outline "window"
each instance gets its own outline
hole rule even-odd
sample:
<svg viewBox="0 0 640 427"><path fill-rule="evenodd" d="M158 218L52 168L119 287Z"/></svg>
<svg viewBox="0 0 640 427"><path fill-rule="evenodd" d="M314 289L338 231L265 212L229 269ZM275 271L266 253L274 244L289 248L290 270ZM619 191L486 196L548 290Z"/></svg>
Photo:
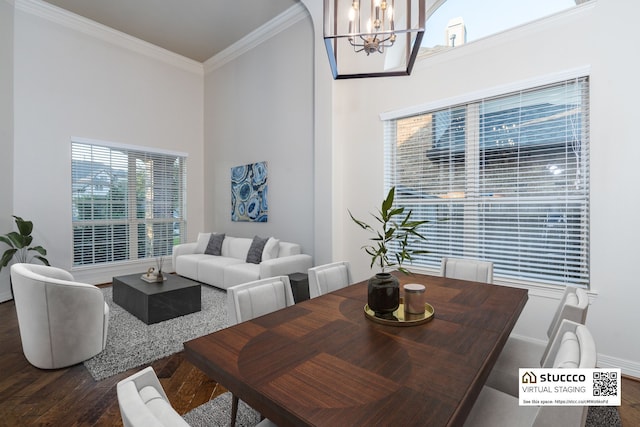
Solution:
<svg viewBox="0 0 640 427"><path fill-rule="evenodd" d="M425 247L430 253L415 260L414 266L438 267L442 256L479 258L494 261L494 276L509 281L566 285L589 286L589 164L588 79L581 78L417 114L385 120L385 189L396 186L396 203L412 209L417 218L431 221L424 229L427 240Z"/></svg>
<svg viewBox="0 0 640 427"><path fill-rule="evenodd" d="M513 28L575 7L590 0L546 0L524 1L485 0L480 2L476 0L437 0L429 3L424 37L422 43L421 55L427 55L454 48Z"/></svg>
<svg viewBox="0 0 640 427"><path fill-rule="evenodd" d="M186 157L181 154L158 152L112 144L99 144L89 141L73 140L72 145L72 192L73 266L93 265L171 255L173 246L182 242L186 226L185 219Z"/></svg>

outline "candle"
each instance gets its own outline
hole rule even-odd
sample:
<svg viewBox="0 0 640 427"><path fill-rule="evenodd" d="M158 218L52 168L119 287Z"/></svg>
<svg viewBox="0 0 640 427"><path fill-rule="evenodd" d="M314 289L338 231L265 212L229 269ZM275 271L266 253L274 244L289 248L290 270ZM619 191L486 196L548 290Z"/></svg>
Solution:
<svg viewBox="0 0 640 427"><path fill-rule="evenodd" d="M425 286L420 284L405 284L404 287L404 309L405 313L410 314L425 314Z"/></svg>

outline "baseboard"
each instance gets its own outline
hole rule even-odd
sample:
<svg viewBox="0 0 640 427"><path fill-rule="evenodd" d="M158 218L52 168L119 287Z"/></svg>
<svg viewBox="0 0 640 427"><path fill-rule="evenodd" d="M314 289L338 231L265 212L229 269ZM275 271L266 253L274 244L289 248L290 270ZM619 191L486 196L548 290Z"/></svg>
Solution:
<svg viewBox="0 0 640 427"><path fill-rule="evenodd" d="M597 366L601 368L620 368L623 375L636 378L640 378L640 363L633 361L627 360L605 355L598 353L598 359Z"/></svg>
<svg viewBox="0 0 640 427"><path fill-rule="evenodd" d="M9 289L5 291L1 292L0 293L0 302L5 302L13 299L13 296Z"/></svg>

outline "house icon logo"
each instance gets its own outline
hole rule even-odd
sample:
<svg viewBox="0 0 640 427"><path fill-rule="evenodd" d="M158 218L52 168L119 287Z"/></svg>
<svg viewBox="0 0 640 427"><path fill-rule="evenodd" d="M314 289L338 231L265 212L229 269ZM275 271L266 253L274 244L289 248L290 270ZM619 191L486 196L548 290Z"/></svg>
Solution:
<svg viewBox="0 0 640 427"><path fill-rule="evenodd" d="M537 383L537 378L535 374L533 372L527 371L522 375L522 379L521 379L523 384L533 384Z"/></svg>

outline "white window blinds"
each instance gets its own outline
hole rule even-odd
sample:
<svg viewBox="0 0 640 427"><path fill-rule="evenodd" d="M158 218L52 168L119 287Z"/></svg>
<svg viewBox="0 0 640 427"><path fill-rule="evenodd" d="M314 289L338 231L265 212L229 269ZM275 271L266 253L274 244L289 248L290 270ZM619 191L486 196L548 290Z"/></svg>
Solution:
<svg viewBox="0 0 640 427"><path fill-rule="evenodd" d="M185 210L186 156L177 154L154 152L128 147L105 145L88 142L72 141L72 175L73 249L75 266L100 264L170 255L174 245L182 242L186 226L184 215Z"/></svg>
<svg viewBox="0 0 640 427"><path fill-rule="evenodd" d="M479 258L494 261L494 277L509 280L564 285L589 286L589 169L588 78L579 78L545 86L385 121L385 186L396 186L396 203L413 209L416 218L432 221L423 231L428 239L424 248L431 252L417 259L413 265L437 267L442 256Z"/></svg>

